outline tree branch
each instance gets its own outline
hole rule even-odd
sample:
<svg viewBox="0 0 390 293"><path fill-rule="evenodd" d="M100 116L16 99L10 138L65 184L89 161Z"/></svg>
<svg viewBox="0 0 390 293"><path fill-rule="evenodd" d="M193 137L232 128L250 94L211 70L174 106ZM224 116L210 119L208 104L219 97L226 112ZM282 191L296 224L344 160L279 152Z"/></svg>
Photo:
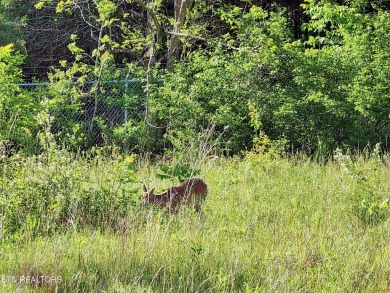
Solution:
<svg viewBox="0 0 390 293"><path fill-rule="evenodd" d="M156 42L159 47L161 47L162 43L162 28L157 18L155 13L148 8L147 5L140 0L133 0L134 2L138 4L149 13L156 28L157 41Z"/></svg>
<svg viewBox="0 0 390 293"><path fill-rule="evenodd" d="M194 39L203 41L220 45L224 46L228 48L236 51L251 50L257 49L260 45L260 44L254 47L243 47L245 48L236 47L224 42L217 41L203 37L198 36L190 34L185 33L173 32L167 32L167 34L179 36L192 38Z"/></svg>

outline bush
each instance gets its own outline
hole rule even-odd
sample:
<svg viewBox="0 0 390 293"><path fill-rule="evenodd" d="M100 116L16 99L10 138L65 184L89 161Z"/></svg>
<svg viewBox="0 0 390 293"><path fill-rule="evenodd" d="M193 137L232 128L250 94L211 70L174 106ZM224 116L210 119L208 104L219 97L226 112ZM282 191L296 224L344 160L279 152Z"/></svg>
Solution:
<svg viewBox="0 0 390 293"><path fill-rule="evenodd" d="M104 159L101 151L97 150L93 154L73 155L63 151L55 151L28 158L16 156L2 162L1 192L0 197L2 216L2 237L31 237L41 234L50 234L60 229L67 228L77 229L81 227L88 226L105 229L116 223L121 218L129 214L136 205L137 200L133 185L135 177L133 166L134 157L110 159Z"/></svg>
<svg viewBox="0 0 390 293"><path fill-rule="evenodd" d="M38 115L41 108L39 96L21 89L17 84L22 81L22 73L20 66L23 62L23 56L13 52L13 45L11 44L4 47L0 47L0 141L6 149L21 149L26 152L31 153L35 151L36 147L36 136L39 129L39 124ZM6 153L4 155L10 155Z"/></svg>
<svg viewBox="0 0 390 293"><path fill-rule="evenodd" d="M336 149L334 158L341 168L341 171L349 176L356 181L355 189L351 198L349 198L352 212L364 225L368 226L377 225L385 221L389 216L389 197L384 199L382 198L388 195L377 192L378 176L376 171L382 164L380 149L380 144L377 144L371 152L369 148L367 148L360 162L356 160L360 158L357 156L354 162L349 155L344 155L340 149Z"/></svg>

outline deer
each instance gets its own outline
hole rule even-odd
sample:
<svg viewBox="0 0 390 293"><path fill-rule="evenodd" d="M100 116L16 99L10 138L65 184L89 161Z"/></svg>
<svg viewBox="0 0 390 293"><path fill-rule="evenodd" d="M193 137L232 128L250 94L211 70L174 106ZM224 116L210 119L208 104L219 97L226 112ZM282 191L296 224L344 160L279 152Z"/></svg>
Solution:
<svg viewBox="0 0 390 293"><path fill-rule="evenodd" d="M161 194L154 194L155 186L149 190L143 184L143 192L141 198L145 204L153 204L162 208L166 207L169 213L173 212L175 213L179 211L181 206L188 203L193 204L195 209L197 213L202 213L201 209L207 195L207 184L203 180L196 178L191 178L175 186L169 188Z"/></svg>

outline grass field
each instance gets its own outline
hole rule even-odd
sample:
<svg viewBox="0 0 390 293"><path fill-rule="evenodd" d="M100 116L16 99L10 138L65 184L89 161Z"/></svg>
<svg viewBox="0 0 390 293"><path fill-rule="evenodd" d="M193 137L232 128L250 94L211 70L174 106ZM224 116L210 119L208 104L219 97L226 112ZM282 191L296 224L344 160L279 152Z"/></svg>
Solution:
<svg viewBox="0 0 390 293"><path fill-rule="evenodd" d="M163 211L140 209L137 200L142 184L155 185L158 192L168 187L168 183L157 178L155 165L145 165L135 170L134 180L116 186L124 175L120 165L103 160L63 159L53 165L32 160L16 166L11 164L3 168L2 189L3 193L2 236L0 243L0 292L235 292L388 292L390 288L390 222L388 218L388 205L382 204L390 195L390 170L386 159L380 163L371 158L362 156L349 165L330 161L321 165L305 158L272 159L263 155L249 154L244 158L222 159L203 165L200 175L209 186L209 193L204 206L204 216L200 217L189 208L184 208L179 214L169 216ZM90 225L78 225L77 216L86 217L81 206L69 213L70 205L58 200L58 196L76 198L79 203L110 204L117 197L122 197L127 189L132 195L132 207L126 206L126 214L116 205L105 215L89 221ZM42 198L53 193L58 206L66 206L68 213L52 207L42 208ZM54 277L51 281L31 282L34 276ZM15 198L17 192L24 201L33 196L31 203L17 202ZM6 208L5 194L13 199L12 208ZM106 201L95 201L93 194L102 194ZM28 209L38 209L34 217L25 215ZM17 214L13 221L6 221L13 213ZM75 221L63 221L65 214ZM101 225L105 219L114 225ZM33 205L35 195L40 204ZM17 226L15 218L24 223ZM56 228L51 229L50 222L55 223ZM122 214L115 218L115 210ZM42 195L43 187L49 190ZM55 217L55 211L63 215ZM87 212L101 211L96 208ZM16 225L15 231L9 230Z"/></svg>

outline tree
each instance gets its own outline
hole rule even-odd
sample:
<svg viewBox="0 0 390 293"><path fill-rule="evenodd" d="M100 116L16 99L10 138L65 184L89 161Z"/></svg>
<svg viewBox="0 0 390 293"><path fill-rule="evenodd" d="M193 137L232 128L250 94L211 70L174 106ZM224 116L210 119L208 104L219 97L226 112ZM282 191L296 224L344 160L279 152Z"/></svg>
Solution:
<svg viewBox="0 0 390 293"><path fill-rule="evenodd" d="M0 140L3 146L13 145L26 151L31 151L35 150L36 142L36 134L39 128L38 114L40 110L40 102L36 99L28 92L23 90L16 84L22 80L22 73L20 66L23 62L23 56L13 52L13 44L0 47Z"/></svg>
<svg viewBox="0 0 390 293"><path fill-rule="evenodd" d="M26 6L21 3L16 3L13 1L0 1L0 46L5 46L11 43L13 43L16 49L16 50L25 52L25 37L23 33L23 27L25 23L22 17ZM18 6L18 9L15 9L15 6Z"/></svg>

